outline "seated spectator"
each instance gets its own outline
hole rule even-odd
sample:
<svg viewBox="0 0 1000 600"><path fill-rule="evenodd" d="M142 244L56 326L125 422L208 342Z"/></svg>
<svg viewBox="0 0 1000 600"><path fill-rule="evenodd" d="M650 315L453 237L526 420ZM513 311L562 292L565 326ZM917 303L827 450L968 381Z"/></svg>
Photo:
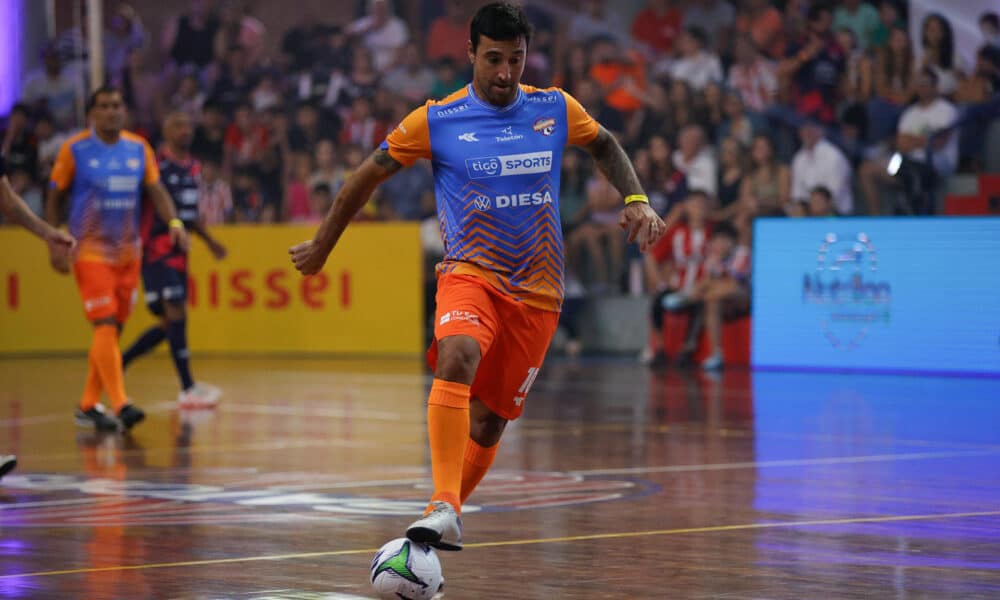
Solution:
<svg viewBox="0 0 1000 600"><path fill-rule="evenodd" d="M225 152L225 142L227 127L226 118L220 106L212 101L203 105L201 123L196 127L191 150L193 155L201 161L211 161L219 165L223 164Z"/></svg>
<svg viewBox="0 0 1000 600"><path fill-rule="evenodd" d="M321 48L325 45L329 27L320 23L315 11L306 8L299 11L299 18L297 23L286 31L281 38L280 48L282 55L280 62L282 67L293 72L299 72L310 69L320 58Z"/></svg>
<svg viewBox="0 0 1000 600"><path fill-rule="evenodd" d="M784 216L789 203L791 184L791 175L788 167L777 161L771 141L766 135L760 134L754 138L750 151L751 163L749 171L742 181L739 202L720 209L719 220L731 220L739 231L741 243L749 245L752 237L752 221L759 216Z"/></svg>
<svg viewBox="0 0 1000 600"><path fill-rule="evenodd" d="M631 31L633 40L648 47L648 54L650 58L669 54L673 52L676 38L680 35L682 15L670 0L647 0L645 7L636 14L632 24Z"/></svg>
<svg viewBox="0 0 1000 600"><path fill-rule="evenodd" d="M573 230L567 242L567 254L571 257L569 262L575 265L584 264L582 256L585 252L591 267L592 278L591 289L598 293L608 292L616 281L624 258L625 244L622 230L618 223L622 200L621 196L600 170L595 170L587 186L586 218Z"/></svg>
<svg viewBox="0 0 1000 600"><path fill-rule="evenodd" d="M756 112L762 112L773 102L778 89L778 83L776 69L773 63L760 55L749 35L742 35L737 38L734 48L734 55L735 61L729 69L727 85L738 92L745 106L750 110Z"/></svg>
<svg viewBox="0 0 1000 600"><path fill-rule="evenodd" d="M833 207L832 196L830 190L823 186L818 186L810 191L808 202L794 202L789 211L789 215L795 217L835 217L837 214Z"/></svg>
<svg viewBox="0 0 1000 600"><path fill-rule="evenodd" d="M584 44L598 37L611 36L621 43L628 43L632 39L628 36L629 24L626 20L625 11L616 10L608 0L581 0L578 9L573 15L566 29L566 35L569 42L575 44Z"/></svg>
<svg viewBox="0 0 1000 600"><path fill-rule="evenodd" d="M170 19L164 29L163 38L163 49L168 55L174 69L191 66L200 71L209 65L213 60L215 39L220 25L219 21L212 12L210 0L191 0L189 13L180 14Z"/></svg>
<svg viewBox="0 0 1000 600"><path fill-rule="evenodd" d="M261 113L276 108L280 107L283 100L282 92L278 74L272 71L264 71L258 78L255 86L250 94L250 102L255 112Z"/></svg>
<svg viewBox="0 0 1000 600"><path fill-rule="evenodd" d="M724 107L724 99L721 85L711 81L702 91L700 95L703 105L705 113L705 126L707 138L714 143L717 140L721 129L725 120Z"/></svg>
<svg viewBox="0 0 1000 600"><path fill-rule="evenodd" d="M14 192L19 195L34 214L40 218L44 218L43 194L40 186L36 184L32 172L22 166L18 166L13 168L9 167L9 183Z"/></svg>
<svg viewBox="0 0 1000 600"><path fill-rule="evenodd" d="M641 96L646 87L646 71L642 59L636 52L624 50L608 37L593 41L591 48L591 59L590 78L600 86L604 103L627 117L642 106Z"/></svg>
<svg viewBox="0 0 1000 600"><path fill-rule="evenodd" d="M129 117L136 123L136 127L145 131L153 131L163 119L157 117L163 108L163 100L161 90L161 74L146 65L145 52L141 47L129 51L125 68L117 73L113 73L111 79L114 86L121 90L122 95Z"/></svg>
<svg viewBox="0 0 1000 600"><path fill-rule="evenodd" d="M77 121L76 109L82 93L77 84L63 71L62 64L57 50L53 45L43 50L42 57L44 64L44 72L29 74L21 93L21 101L34 110L51 113L59 130L71 130L83 124Z"/></svg>
<svg viewBox="0 0 1000 600"><path fill-rule="evenodd" d="M321 219L330 211L335 199L335 195L331 189L325 184L320 183L311 188L310 193L310 200L311 210L318 214Z"/></svg>
<svg viewBox="0 0 1000 600"><path fill-rule="evenodd" d="M845 73L842 100L849 105L864 104L871 98L873 89L871 61L861 48L857 47L857 40L853 31L845 27L836 30L835 35L838 45L843 49L846 59Z"/></svg>
<svg viewBox="0 0 1000 600"><path fill-rule="evenodd" d="M711 198L715 198L717 190L717 163L714 155L707 142L704 131L699 125L687 125L678 136L678 149L674 152L673 159L674 164L686 177L689 189L705 191Z"/></svg>
<svg viewBox="0 0 1000 600"><path fill-rule="evenodd" d="M856 47L862 53L871 45L880 21L879 12L871 5L860 0L845 0L835 9L833 17L833 26L834 30L847 29L851 31L856 41Z"/></svg>
<svg viewBox="0 0 1000 600"><path fill-rule="evenodd" d="M461 63L467 60L467 42L469 30L469 19L462 0L446 0L445 5L445 14L434 19L431 24L426 39L426 58L430 61L437 61L446 57L451 59L456 63Z"/></svg>
<svg viewBox="0 0 1000 600"><path fill-rule="evenodd" d="M48 113L41 113L36 118L34 133L37 144L37 167L36 172L39 181L48 181L53 164L60 148L68 137L66 133L56 131L53 119Z"/></svg>
<svg viewBox="0 0 1000 600"><path fill-rule="evenodd" d="M760 127L753 116L746 112L740 95L733 91L725 93L723 101L723 113L724 119L716 133L718 139L733 137L742 145L749 146Z"/></svg>
<svg viewBox="0 0 1000 600"><path fill-rule="evenodd" d="M413 103L422 103L430 97L435 81L434 73L426 64L415 43L409 43L403 47L397 66L382 80L382 84L385 89Z"/></svg>
<svg viewBox="0 0 1000 600"><path fill-rule="evenodd" d="M33 181L37 176L38 152L36 139L31 130L30 118L32 113L26 104L17 104L12 107L7 123L7 128L0 148L0 152L5 156L8 167L11 171L18 168L26 170Z"/></svg>
<svg viewBox="0 0 1000 600"><path fill-rule="evenodd" d="M600 123L610 132L618 136L622 135L625 130L625 119L622 112L608 104L602 97L599 84L590 78L581 80L577 84L577 94L576 98L587 112L591 116Z"/></svg>
<svg viewBox="0 0 1000 600"><path fill-rule="evenodd" d="M439 100L442 99L466 85L467 81L462 75L457 65L462 63L457 63L451 59L446 57L438 61L435 66L435 80L430 93L430 98Z"/></svg>
<svg viewBox="0 0 1000 600"><path fill-rule="evenodd" d="M251 14L249 2L241 0L222 0L219 12L220 18L218 30L213 41L216 59L223 57L227 51L233 47L238 47L243 50L248 64L255 65L259 63L262 56L264 39L266 34L266 26Z"/></svg>
<svg viewBox="0 0 1000 600"><path fill-rule="evenodd" d="M933 70L938 82L938 90L942 95L951 96L956 90L960 82L965 76L965 71L958 62L955 50L953 31L950 22L940 13L931 13L925 17L922 27L919 61L920 68L928 67Z"/></svg>
<svg viewBox="0 0 1000 600"><path fill-rule="evenodd" d="M652 175L649 186L644 186L648 193L651 207L660 215L665 215L674 210L688 196L690 187L686 175L676 167L671 146L664 135L656 134L649 139L648 146Z"/></svg>
<svg viewBox="0 0 1000 600"><path fill-rule="evenodd" d="M1000 16L995 12L986 12L981 15L979 21L980 30L983 38L983 46L981 51L985 51L984 58L989 66L994 91L1000 90Z"/></svg>
<svg viewBox="0 0 1000 600"><path fill-rule="evenodd" d="M878 5L879 21L872 33L870 40L870 44L867 49L871 53L872 51L877 52L887 46L889 42L890 33L893 28L899 27L906 28L906 22L900 18L899 7L896 0L879 0Z"/></svg>
<svg viewBox="0 0 1000 600"><path fill-rule="evenodd" d="M810 191L818 186L824 186L831 191L835 208L840 215L849 215L853 213L853 197L851 187L851 167L844 155L837 147L825 139L822 125L814 120L806 120L799 128L799 135L802 146L793 158L791 170L791 199L800 202L808 200Z"/></svg>
<svg viewBox="0 0 1000 600"><path fill-rule="evenodd" d="M590 66L586 47L581 44L573 44L565 53L565 57L553 79L553 85L560 87L575 97L577 96L577 84L588 77Z"/></svg>
<svg viewBox="0 0 1000 600"><path fill-rule="evenodd" d="M224 142L224 148L223 167L225 172L232 172L234 168L249 167L260 158L269 140L268 132L259 122L250 105L245 103L236 106L233 121L226 130Z"/></svg>
<svg viewBox="0 0 1000 600"><path fill-rule="evenodd" d="M186 74L180 80L177 91L172 95L167 108L172 111L178 111L188 115L194 123L200 122L201 118L201 112L206 99L206 95L202 92L198 77L193 74Z"/></svg>
<svg viewBox="0 0 1000 600"><path fill-rule="evenodd" d="M750 299L750 251L747 246L739 245L737 232L731 224L724 222L714 226L708 245L704 267L704 275L690 291L679 291L665 297L663 301L667 310L679 310L686 307L693 308L698 314L692 320L685 346L685 356L678 358L679 362L688 362L696 349L701 333L699 326L702 319L709 338L710 354L701 365L704 370L718 370L724 367L724 358L722 346L722 325L724 319L746 315L749 311Z"/></svg>
<svg viewBox="0 0 1000 600"><path fill-rule="evenodd" d="M804 37L792 43L778 69L779 77L787 77L791 82L791 103L795 111L801 115L810 115L828 124L835 122L836 108L846 69L846 57L831 30L832 14L829 5L819 2L809 6L807 31Z"/></svg>
<svg viewBox="0 0 1000 600"><path fill-rule="evenodd" d="M339 137L342 125L339 118L335 113L322 111L308 101L299 104L296 110L293 124L290 128L288 134L289 145L292 151L311 154L315 151L317 143L322 139L335 139Z"/></svg>
<svg viewBox="0 0 1000 600"><path fill-rule="evenodd" d="M989 47L983 45L977 53L975 65L971 76L961 82L955 92L955 102L961 104L974 104L987 102L998 89L993 86L998 73L991 60Z"/></svg>
<svg viewBox="0 0 1000 600"><path fill-rule="evenodd" d="M388 133L389 129L388 123L377 118L374 112L372 99L365 96L359 96L353 100L350 110L346 117L339 141L343 145L356 144L366 151L370 151L383 141Z"/></svg>
<svg viewBox="0 0 1000 600"><path fill-rule="evenodd" d="M914 57L908 33L903 25L890 30L887 44L883 47L879 48L876 54L876 62L873 75L875 96L881 101L898 106L903 106L909 102L913 94Z"/></svg>
<svg viewBox="0 0 1000 600"><path fill-rule="evenodd" d="M283 220L289 222L311 222L317 220L320 216L312 202L311 193L308 185L312 170L311 158L307 155L300 153L292 156L292 169L285 186L285 196Z"/></svg>
<svg viewBox="0 0 1000 600"><path fill-rule="evenodd" d="M901 161L894 170L899 174L895 181L887 171L890 160L870 160L862 166L859 175L860 184L871 214L880 214L882 208L880 190L881 184L897 181L902 184L909 206L905 207L905 211L920 214L930 214L935 210L937 187L957 168L958 148L957 136L952 132L944 132L956 122L957 111L954 105L939 94L940 87L933 68L924 68L916 77L917 102L905 110L899 122L895 148L901 155Z"/></svg>
<svg viewBox="0 0 1000 600"><path fill-rule="evenodd" d="M346 30L349 35L360 39L362 44L372 55L374 69L379 73L387 73L395 64L400 48L409 41L409 32L406 23L392 12L392 3L388 0L369 0L369 14L351 23Z"/></svg>
<svg viewBox="0 0 1000 600"><path fill-rule="evenodd" d="M308 186L311 190L320 184L326 185L335 196L338 192L345 178L344 169L337 155L337 147L333 140L324 138L318 141L315 147L312 163L313 171L308 180Z"/></svg>
<svg viewBox="0 0 1000 600"><path fill-rule="evenodd" d="M380 207L380 217L384 220L395 220L418 221L423 217L423 199L426 194L434 195L434 182L430 162L422 159L408 169L403 169L380 185L383 200Z"/></svg>
<svg viewBox="0 0 1000 600"><path fill-rule="evenodd" d="M232 197L234 221L238 223L259 223L270 222L264 214L264 205L259 192L259 182L253 167L239 167L233 171Z"/></svg>
<svg viewBox="0 0 1000 600"><path fill-rule="evenodd" d="M716 208L712 220L721 220L728 218L727 213L738 206L744 180L747 176L747 170L744 158L746 150L739 140L733 137L726 137L719 144L719 166Z"/></svg>
<svg viewBox="0 0 1000 600"><path fill-rule="evenodd" d="M579 223L579 218L586 215L585 208L587 199L586 190L586 185L589 178L589 170L582 160L581 151L569 147L563 154L561 167L559 205L562 234L565 240ZM636 164L637 174L642 182L642 175L638 174L639 168ZM571 266L567 264L567 271ZM643 189L649 190L645 185Z"/></svg>
<svg viewBox="0 0 1000 600"><path fill-rule="evenodd" d="M232 194L229 184L222 178L220 162L211 158L202 159L202 165L199 190L199 216L207 226L232 222L234 218L234 210Z"/></svg>
<svg viewBox="0 0 1000 600"><path fill-rule="evenodd" d="M250 71L246 50L240 46L232 46L225 53L225 62L222 66L221 73L215 81L210 94L211 99L220 106L224 113L232 113L239 104L247 102L249 95L255 84L255 81Z"/></svg>
<svg viewBox="0 0 1000 600"><path fill-rule="evenodd" d="M711 229L707 221L710 200L703 191L695 190L690 193L684 201L678 204L677 212L679 219L644 257L644 267L648 288L654 292L650 314L649 339L639 358L642 363L652 366L664 366L670 361L663 348L663 327L666 308L665 299L672 294L693 291L700 277ZM682 353L694 354L695 347L685 346Z"/></svg>
<svg viewBox="0 0 1000 600"><path fill-rule="evenodd" d="M683 24L685 28L696 27L705 32L707 41L707 47L713 49L718 55L727 51L735 19L735 11L731 3L725 0L694 0L686 6L683 17Z"/></svg>
<svg viewBox="0 0 1000 600"><path fill-rule="evenodd" d="M721 82L723 78L721 63L717 54L710 50L707 44L707 37L704 31L697 27L689 27L681 34L678 41L679 57L671 63L669 70L670 75L673 79L685 81L695 90L700 91L710 82Z"/></svg>

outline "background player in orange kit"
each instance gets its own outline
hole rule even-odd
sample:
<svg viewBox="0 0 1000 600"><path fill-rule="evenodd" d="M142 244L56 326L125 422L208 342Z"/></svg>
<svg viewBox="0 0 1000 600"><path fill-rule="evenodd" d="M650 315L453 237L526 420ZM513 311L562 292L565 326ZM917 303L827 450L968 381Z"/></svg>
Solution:
<svg viewBox="0 0 1000 600"><path fill-rule="evenodd" d="M160 182L159 171L152 149L142 138L123 129L125 110L121 94L114 88L104 87L95 91L88 100L87 113L92 128L72 136L60 148L51 175L51 183L46 205L46 216L51 225L59 222L63 201L69 196L69 230L79 241L78 251L73 261L68 253L50 246L50 261L59 273L68 273L72 267L82 298L87 319L94 325L86 384L76 415L78 423L104 431L127 430L144 419L144 412L129 402L125 392L118 339L121 328L132 308L140 269L139 218L142 192L148 193L159 215L169 224L172 244L186 248L187 238L182 222L176 217L172 201ZM113 404L114 416L107 415L99 401L103 390Z"/></svg>
<svg viewBox="0 0 1000 600"><path fill-rule="evenodd" d="M56 247L61 252L70 252L76 246L76 240L70 235L50 225L37 217L13 189L6 173L6 162L2 153L0 153L0 211L8 221L20 224L29 231L45 241L51 247ZM0 455L0 478L12 471L18 465L15 455Z"/></svg>
<svg viewBox="0 0 1000 600"><path fill-rule="evenodd" d="M633 168L616 139L588 115L577 101L558 88L540 89L520 84L532 30L522 9L506 2L483 6L471 21L468 57L473 66L473 82L440 101L430 101L408 115L344 185L314 239L289 249L296 268L304 274L318 273L346 227L379 183L420 158L431 158L446 257L439 265L435 336L427 357L434 371L427 418L435 490L426 514L407 529L408 538L445 550L462 549L460 507L491 466L507 421L519 417L555 330L563 298L563 246L557 201L562 151L568 145L581 145L626 200L619 222L644 251L664 233L664 223L649 206Z"/></svg>

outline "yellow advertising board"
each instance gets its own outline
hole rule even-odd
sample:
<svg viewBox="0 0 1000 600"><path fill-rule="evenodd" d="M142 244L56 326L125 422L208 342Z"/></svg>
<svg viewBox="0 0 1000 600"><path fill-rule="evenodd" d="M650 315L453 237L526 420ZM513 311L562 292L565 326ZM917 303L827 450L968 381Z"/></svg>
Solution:
<svg viewBox="0 0 1000 600"><path fill-rule="evenodd" d="M230 251L224 260L216 262L200 239L193 235L188 296L189 342L193 352L244 353L332 353L358 355L418 355L422 350L422 261L418 225L407 223L356 223L347 230L320 275L304 278L294 270L286 250L292 245L312 237L316 227L287 225L214 227L212 232ZM50 268L44 243L17 228L0 229L0 354L86 351L90 343L90 331L73 278L58 274ZM155 322L142 303L142 290L123 336L125 342Z"/></svg>

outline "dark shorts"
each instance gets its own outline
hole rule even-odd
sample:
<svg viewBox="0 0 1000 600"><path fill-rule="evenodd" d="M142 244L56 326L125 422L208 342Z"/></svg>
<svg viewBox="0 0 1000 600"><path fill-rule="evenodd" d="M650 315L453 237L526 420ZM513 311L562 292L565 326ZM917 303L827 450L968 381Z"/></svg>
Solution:
<svg viewBox="0 0 1000 600"><path fill-rule="evenodd" d="M186 298L188 279L187 269L179 269L161 261L142 265L141 274L147 307L155 315L164 316L164 303L168 302L183 305Z"/></svg>

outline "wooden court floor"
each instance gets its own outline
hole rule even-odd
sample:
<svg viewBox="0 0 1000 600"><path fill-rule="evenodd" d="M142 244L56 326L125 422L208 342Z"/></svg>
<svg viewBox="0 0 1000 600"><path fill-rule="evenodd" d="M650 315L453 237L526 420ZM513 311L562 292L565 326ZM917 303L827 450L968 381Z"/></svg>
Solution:
<svg viewBox="0 0 1000 600"><path fill-rule="evenodd" d="M550 361L535 384L523 419L509 428L492 474L474 494L464 514L466 551L441 554L446 582L444 599L675 598L775 599L1000 598L1000 380L860 375L728 372L718 377L649 371L625 360ZM76 429L70 416L85 374L83 359L0 359L0 453L17 453L19 470L0 481L0 599L353 599L373 597L366 580L373 549L401 533L428 497L428 461L423 404L427 380L418 361L196 359L195 376L224 388L223 404L213 412L178 413L175 382L167 358L154 357L136 364L127 374L128 391L150 416L130 437L102 436Z"/></svg>

